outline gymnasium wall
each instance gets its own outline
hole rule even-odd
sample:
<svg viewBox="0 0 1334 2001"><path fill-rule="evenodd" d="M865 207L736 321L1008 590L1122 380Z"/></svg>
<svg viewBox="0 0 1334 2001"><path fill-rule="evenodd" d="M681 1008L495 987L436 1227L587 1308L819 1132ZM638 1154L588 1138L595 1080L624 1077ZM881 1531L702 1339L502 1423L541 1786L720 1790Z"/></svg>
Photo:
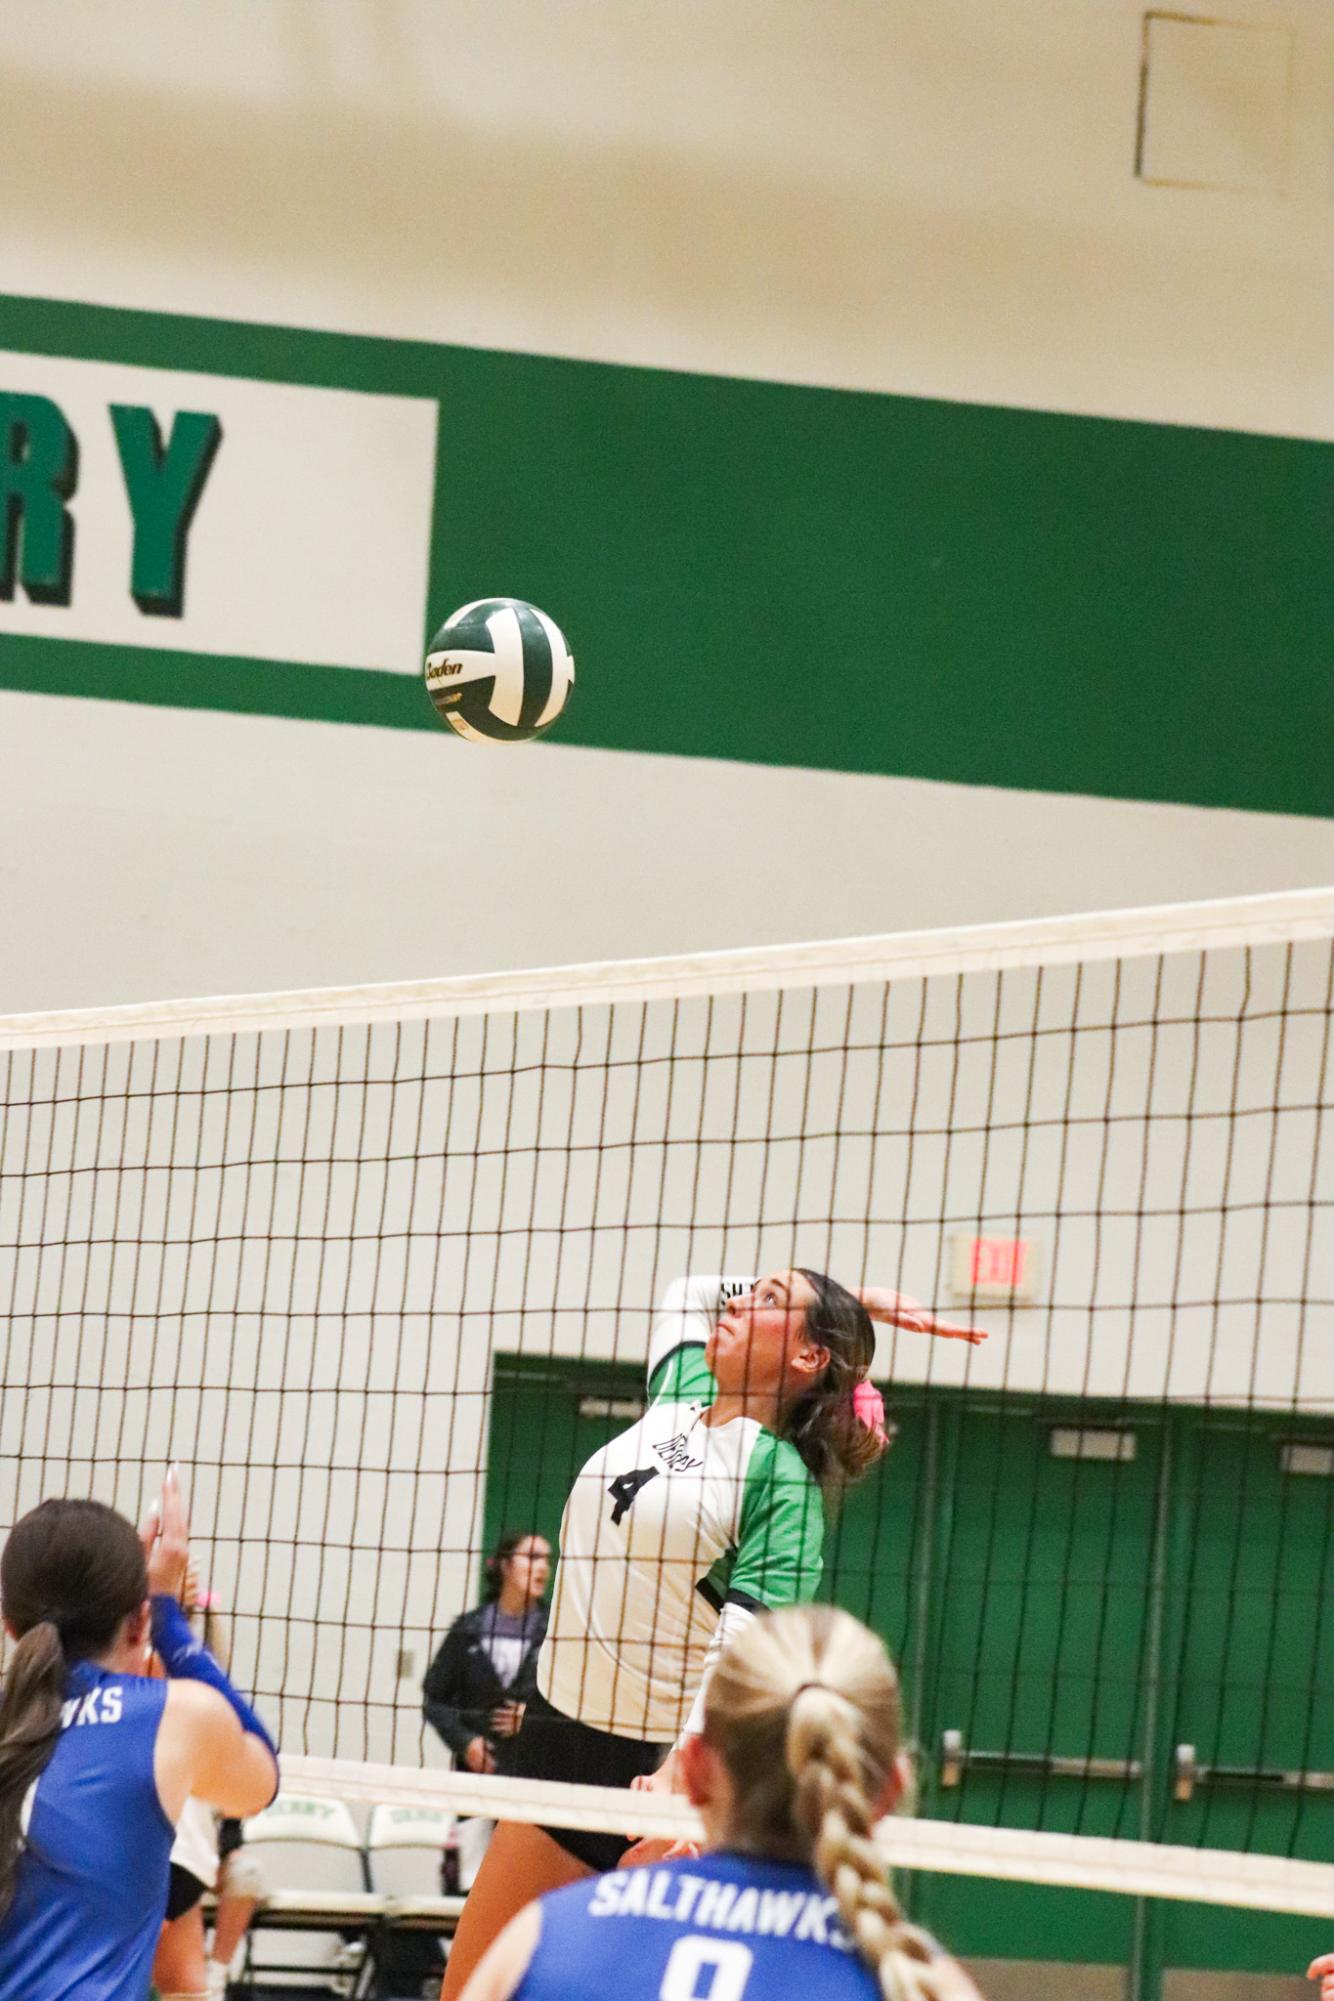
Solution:
<svg viewBox="0 0 1334 2001"><path fill-rule="evenodd" d="M900 0L894 9L810 0L428 4L98 5L17 0L0 17L0 393L45 453L47 514L8 539L0 572L0 1010L440 974L1219 895L1329 879L1334 854L1329 675L1331 25L1322 0L1247 0L1243 40L1176 45L1123 0ZM273 1532L242 1595L324 1593L327 1571L288 1572L331 1520L350 1549L337 1589L361 1592L368 1565L420 1621L459 1590L478 1516L484 1395L457 1402L454 1431L399 1433L384 1389L485 1388L485 1352L415 1325L388 1347L355 1314L338 1338L260 1342L261 1319L182 1335L165 1401L138 1335L221 1280L199 1229L172 1216L169 1245L105 1272L107 1319L30 1409L17 1471L49 1476L53 1430L77 1467L115 1462L175 1450L191 1463L202 1521L234 1516L240 1483ZM1069 1231L1059 1314L1033 1314L967 1364L984 1387L1188 1398L1244 1391L1324 1409L1330 1382L1283 1291L1306 1211L1278 1216L1263 1331L1246 1300L1256 1151L1239 1155L1223 1306L1201 1280L1186 1340L1165 1341L1171 1231L1110 1220L1097 1295L1086 1286L1091 1224ZM437 728L416 679L422 639L443 611L492 590L530 595L565 623L580 667L574 704L549 742L517 752L464 747ZM517 1282L557 1299L556 1347L617 1349L607 1273L574 1260L550 1273L542 1229L512 1263L447 1273L435 1301L485 1310L496 1347L524 1347ZM945 1215L1009 1213L1015 1189L960 1145L954 1183L878 1190L878 1235L834 1233L826 1253L931 1284ZM675 1259L787 1256L786 1234L701 1243L674 1185L632 1246L635 1301ZM18 1377L37 1369L56 1266L14 1253ZM311 1280L404 1320L387 1265L363 1299L363 1263ZM330 1412L386 1472L340 1483ZM1283 1189L1297 1191L1310 1132L1296 1116L1275 1135ZM283 1395L299 1436L258 1434L249 1381ZM430 1559L383 1554L383 1511L408 1521ZM1138 1161L1114 1162L1109 1206L1134 1211ZM900 1380L928 1369L905 1339L881 1358ZM1218 1262L1210 1219L1192 1224L1188 1263ZM836 1176L805 1220L858 1208ZM1118 1285L1138 1257L1141 1312L1120 1313ZM931 1381L958 1380L959 1352L931 1357ZM1194 1168L1217 1194L1219 1159L1205 1144ZM282 1476L260 1495L256 1437Z"/></svg>
<svg viewBox="0 0 1334 2001"><path fill-rule="evenodd" d="M42 410L59 519L12 535L0 573L0 898L4 1011L538 964L1262 890L1330 877L1329 604L1331 24L1321 0L1252 0L1230 28L1124 4L703 5L517 4L219 4L190 19L158 0L114 12L69 0L58 39L37 0L19 0L0 20L0 398L12 421ZM550 743L491 753L447 740L412 681L423 635L456 602L495 590L533 596L566 625L580 669L574 704Z"/></svg>

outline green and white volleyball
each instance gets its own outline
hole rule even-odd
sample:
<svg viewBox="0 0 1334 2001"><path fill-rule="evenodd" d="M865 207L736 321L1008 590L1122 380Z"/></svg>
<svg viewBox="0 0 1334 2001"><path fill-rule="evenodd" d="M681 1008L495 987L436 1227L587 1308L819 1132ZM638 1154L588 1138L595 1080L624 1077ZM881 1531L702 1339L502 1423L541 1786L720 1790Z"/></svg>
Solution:
<svg viewBox="0 0 1334 2001"><path fill-rule="evenodd" d="M441 720L460 735L475 742L512 743L527 741L547 730L564 709L574 682L574 662L562 631L549 616L532 604L515 598L488 598L464 605L446 620L431 640L425 663L426 688Z"/></svg>

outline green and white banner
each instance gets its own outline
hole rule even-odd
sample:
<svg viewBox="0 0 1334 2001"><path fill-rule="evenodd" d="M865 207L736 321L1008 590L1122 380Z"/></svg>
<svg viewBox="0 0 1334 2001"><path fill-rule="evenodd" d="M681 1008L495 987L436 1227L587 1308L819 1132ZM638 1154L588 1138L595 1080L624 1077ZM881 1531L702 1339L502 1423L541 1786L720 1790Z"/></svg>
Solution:
<svg viewBox="0 0 1334 2001"><path fill-rule="evenodd" d="M559 622L579 664L579 691L553 738L560 745L1297 815L1334 816L1329 629L1334 564L1328 505L1334 446L1317 441L776 383L0 297L0 687L427 731L438 727L416 672L428 632L459 604L494 595L528 598Z"/></svg>
<svg viewBox="0 0 1334 2001"><path fill-rule="evenodd" d="M429 400L9 351L0 351L0 633L341 667L414 669L419 662L426 601L436 442L436 404Z"/></svg>

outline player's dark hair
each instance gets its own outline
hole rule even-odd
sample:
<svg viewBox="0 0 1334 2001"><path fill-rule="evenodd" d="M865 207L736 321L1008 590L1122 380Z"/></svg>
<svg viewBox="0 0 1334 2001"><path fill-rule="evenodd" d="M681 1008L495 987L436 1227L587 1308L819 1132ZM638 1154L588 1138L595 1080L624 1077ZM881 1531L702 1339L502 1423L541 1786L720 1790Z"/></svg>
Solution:
<svg viewBox="0 0 1334 2001"><path fill-rule="evenodd" d="M24 1798L51 1758L59 1737L67 1671L75 1661L102 1653L112 1645L122 1621L148 1597L148 1582L144 1550L132 1525L108 1506L89 1500L58 1499L45 1501L14 1525L0 1559L0 1605L18 1641L10 1654L0 1701L0 1918L8 1909L14 1894L16 1867L23 1844L21 1822Z"/></svg>
<svg viewBox="0 0 1334 2001"><path fill-rule="evenodd" d="M831 1277L807 1268L798 1268L816 1296L807 1311L806 1338L829 1351L829 1363L819 1378L787 1411L783 1431L829 1499L836 1499L841 1489L860 1479L885 1449L884 1443L859 1419L853 1404L853 1392L872 1366L875 1332L869 1315L857 1296Z"/></svg>
<svg viewBox="0 0 1334 2001"><path fill-rule="evenodd" d="M505 1565L516 1553L522 1543L534 1538L545 1541L538 1530L508 1530L502 1533L485 1563L483 1603L493 1603L498 1600L503 1587Z"/></svg>

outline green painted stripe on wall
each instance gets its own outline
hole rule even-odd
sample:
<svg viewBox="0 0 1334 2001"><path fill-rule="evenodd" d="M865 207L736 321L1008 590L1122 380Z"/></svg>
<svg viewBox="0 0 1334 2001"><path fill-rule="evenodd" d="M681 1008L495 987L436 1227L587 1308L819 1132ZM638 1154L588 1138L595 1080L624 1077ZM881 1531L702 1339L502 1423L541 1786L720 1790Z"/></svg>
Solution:
<svg viewBox="0 0 1334 2001"><path fill-rule="evenodd" d="M532 597L567 629L580 676L560 742L1298 814L1334 815L1334 534L1334 446L1315 442L955 404L10 299L0 301L0 347L439 399L440 415L429 625L464 600L495 593ZM322 670L210 659L211 706L409 726L406 677L369 675L317 697ZM201 684L196 666L169 672L160 653L117 652L104 677L138 700L178 701ZM0 640L0 685L33 686L36 646L77 693L88 668L68 642Z"/></svg>
<svg viewBox="0 0 1334 2001"><path fill-rule="evenodd" d="M401 729L434 729L450 744L462 741L437 723L423 685L413 676L379 671L100 644L0 635L0 687L34 693Z"/></svg>

